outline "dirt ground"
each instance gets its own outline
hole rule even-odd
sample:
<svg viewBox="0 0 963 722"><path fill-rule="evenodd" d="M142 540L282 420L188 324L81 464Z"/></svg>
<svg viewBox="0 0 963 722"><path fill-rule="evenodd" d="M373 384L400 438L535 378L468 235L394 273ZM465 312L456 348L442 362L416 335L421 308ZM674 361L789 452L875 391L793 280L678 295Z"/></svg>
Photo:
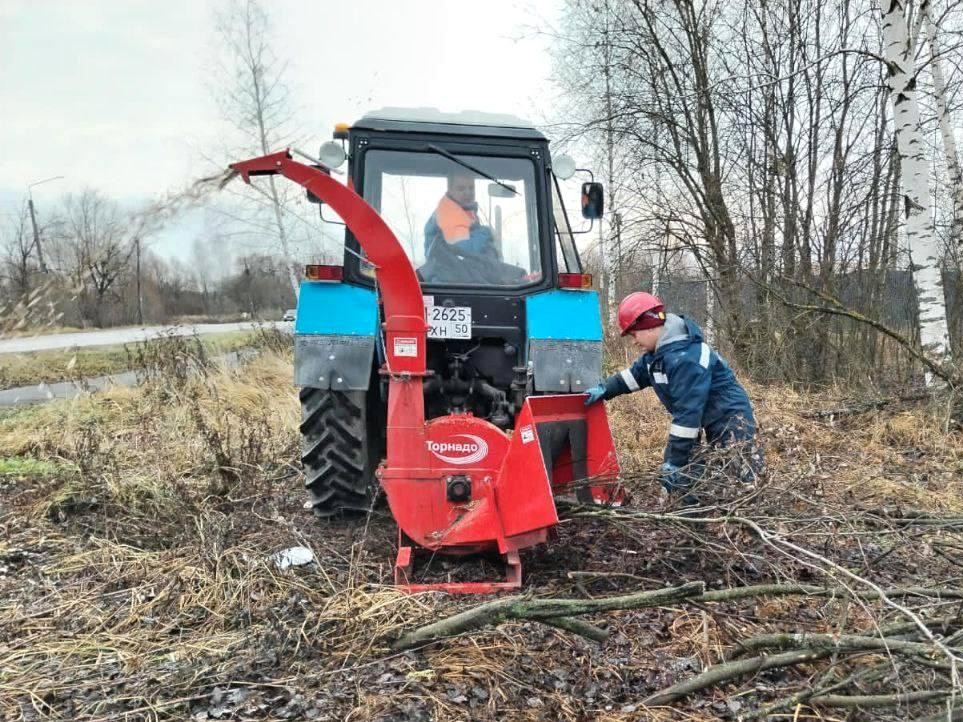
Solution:
<svg viewBox="0 0 963 722"><path fill-rule="evenodd" d="M552 543L523 554L525 596L588 599L701 581L712 591L770 583L848 587L849 595L779 594L592 614L585 619L609 632L602 644L535 621L509 621L399 653L391 647L404 632L487 600L400 592L390 585L397 533L384 507L365 519L318 523L305 510L298 456L299 407L285 344L263 339L264 353L241 369L218 369L176 339L157 349L146 384L9 413L0 421L0 716L9 720L236 719L386 720L722 720L745 718L804 720L924 719L939 712L954 685L963 556L963 437L946 407L934 402L896 402L867 411L864 401L752 386L769 466L769 476L751 489L718 482L704 524L685 521L663 507L652 472L658 465L667 422L652 395L638 393L608 405L632 501L624 514L569 510ZM859 647L790 666L743 674L662 705L646 703L647 697L732 659L740 641L775 633L873 636L888 628L911 652ZM316 562L280 571L270 555L299 544L312 550ZM432 580L464 573L457 562L435 556L420 566ZM859 695L905 695L881 707ZM821 701L792 697L816 688L829 690ZM913 617L924 622L942 648L913 625ZM770 535L767 542L742 520L749 520ZM872 595L873 586L888 590L887 601Z"/></svg>

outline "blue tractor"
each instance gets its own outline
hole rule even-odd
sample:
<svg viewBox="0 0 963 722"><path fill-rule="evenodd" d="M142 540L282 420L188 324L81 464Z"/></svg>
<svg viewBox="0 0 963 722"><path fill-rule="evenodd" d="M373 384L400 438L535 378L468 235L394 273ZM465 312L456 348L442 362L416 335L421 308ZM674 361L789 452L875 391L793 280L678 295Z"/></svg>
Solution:
<svg viewBox="0 0 963 722"><path fill-rule="evenodd" d="M351 126L336 126L334 140L321 146L320 162L333 173L346 162L347 184L377 211L401 244L420 282L428 331L424 393L425 420L460 414L472 415L509 431L528 396L581 394L601 377L602 333L599 298L582 266L559 183L575 174L575 165L566 155L553 160L547 138L530 124L512 116L472 113L447 114L427 109L387 109L367 114ZM302 459L314 512L321 517L369 510L377 488L376 471L385 454L388 393L382 290L361 243L345 228L343 264L337 266L309 265L300 291L295 326L295 378L302 406ZM572 449L580 444L569 426L560 423L558 435L545 428L539 439L548 469L563 457L572 465ZM582 184L582 215L590 220L602 217L602 185L590 181ZM431 451L449 464L478 455L470 438ZM471 491L458 488L458 478L449 481L448 498L454 502ZM575 458L571 477L584 476ZM394 355L405 356L395 338Z"/></svg>

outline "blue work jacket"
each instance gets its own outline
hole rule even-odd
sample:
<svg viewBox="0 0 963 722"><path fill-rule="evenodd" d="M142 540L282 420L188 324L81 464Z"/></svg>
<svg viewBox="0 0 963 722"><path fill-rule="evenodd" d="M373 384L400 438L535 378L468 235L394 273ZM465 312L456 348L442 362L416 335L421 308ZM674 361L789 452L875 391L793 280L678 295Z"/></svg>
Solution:
<svg viewBox="0 0 963 722"><path fill-rule="evenodd" d="M680 316L685 331L659 343L654 352L642 354L629 368L605 380L605 399L651 387L672 418L664 460L679 467L688 464L693 448L699 443L700 429L705 429L709 443L725 443L753 438L755 431L755 423L750 400L724 359L705 343L700 327L690 319Z"/></svg>
<svg viewBox="0 0 963 722"><path fill-rule="evenodd" d="M470 228L470 232L468 238L448 244L451 248L460 253L470 253L478 255L489 254L497 257L498 253L495 247L492 232L490 228L475 222ZM425 240L424 247L426 259L430 256L432 248L436 244L446 243L441 229L437 221L437 216L434 212L429 218L425 226Z"/></svg>

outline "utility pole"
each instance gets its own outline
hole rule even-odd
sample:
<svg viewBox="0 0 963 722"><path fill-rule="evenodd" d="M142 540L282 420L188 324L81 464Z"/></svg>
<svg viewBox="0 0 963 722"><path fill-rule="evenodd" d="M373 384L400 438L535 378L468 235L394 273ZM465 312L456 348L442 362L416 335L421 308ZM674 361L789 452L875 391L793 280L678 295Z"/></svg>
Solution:
<svg viewBox="0 0 963 722"><path fill-rule="evenodd" d="M135 237L136 263L136 286L138 306L138 324L143 326L144 322L143 313L143 301L141 281L141 241L139 237Z"/></svg>
<svg viewBox="0 0 963 722"><path fill-rule="evenodd" d="M41 242L39 231L36 220L34 203L32 197L32 187L40 185L55 180L62 179L64 176L56 176L28 184L28 207L32 226L34 241L33 246L36 247L38 261L41 272L47 273L48 269L43 258Z"/></svg>
<svg viewBox="0 0 963 722"><path fill-rule="evenodd" d="M254 321L255 315L255 308L252 284L252 274L246 257L244 260L244 272L245 282L248 292L250 312L250 319Z"/></svg>
<svg viewBox="0 0 963 722"><path fill-rule="evenodd" d="M48 270L43 259L40 237L36 221L33 199L28 197L28 207L32 226L34 242L32 246L36 247L38 260L41 272L46 273Z"/></svg>

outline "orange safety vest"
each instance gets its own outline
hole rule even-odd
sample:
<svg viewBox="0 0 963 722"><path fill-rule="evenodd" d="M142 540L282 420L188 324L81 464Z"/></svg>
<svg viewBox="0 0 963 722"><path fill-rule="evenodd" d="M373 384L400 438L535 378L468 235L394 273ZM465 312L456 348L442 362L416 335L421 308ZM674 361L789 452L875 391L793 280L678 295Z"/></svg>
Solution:
<svg viewBox="0 0 963 722"><path fill-rule="evenodd" d="M464 209L446 194L440 201L436 210L436 221L446 242L450 244L468 239L470 235L470 229L477 221L476 213Z"/></svg>

